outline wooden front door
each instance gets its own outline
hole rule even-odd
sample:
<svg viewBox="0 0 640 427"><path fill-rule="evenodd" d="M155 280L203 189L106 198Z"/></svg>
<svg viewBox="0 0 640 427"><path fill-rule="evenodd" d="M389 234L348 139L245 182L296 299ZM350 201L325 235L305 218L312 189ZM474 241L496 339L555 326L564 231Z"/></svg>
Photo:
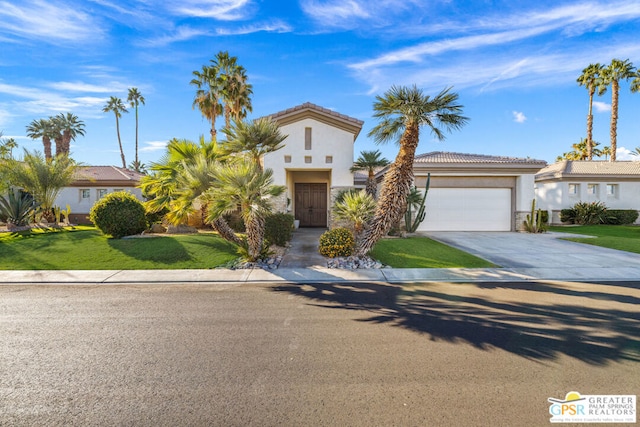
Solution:
<svg viewBox="0 0 640 427"><path fill-rule="evenodd" d="M300 227L327 227L327 185L314 183L295 183L295 219L300 220Z"/></svg>

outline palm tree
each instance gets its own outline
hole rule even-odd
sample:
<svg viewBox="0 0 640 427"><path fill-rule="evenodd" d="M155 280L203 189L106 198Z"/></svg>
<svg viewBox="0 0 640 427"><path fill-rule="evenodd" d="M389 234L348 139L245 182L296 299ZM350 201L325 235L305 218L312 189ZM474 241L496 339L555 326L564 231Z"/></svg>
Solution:
<svg viewBox="0 0 640 427"><path fill-rule="evenodd" d="M10 179L13 185L21 188L32 195L39 204L45 218L50 222L54 221L53 208L56 199L60 191L72 182L77 165L70 157L63 155L58 156L48 161L41 153L35 152L31 153L25 150L22 161L13 160L11 164L11 168Z"/></svg>
<svg viewBox="0 0 640 427"><path fill-rule="evenodd" d="M601 156L605 156L605 160L607 160L609 155L611 155L612 151L610 146L605 146L601 151Z"/></svg>
<svg viewBox="0 0 640 427"><path fill-rule="evenodd" d="M382 96L377 96L374 105L374 116L381 120L369 133L377 143L384 143L394 139L399 142L400 148L397 156L385 175L374 216L367 226L355 251L356 255L366 255L374 246L377 241L389 231L392 226L400 220L406 209L406 197L409 192L413 178L413 166L415 154L419 141L419 131L422 126L427 126L438 140L442 140L446 137L438 125L449 131L459 129L469 120L461 115L463 106L457 103L458 95L450 92L450 88L446 88L432 99L415 86L410 87L394 86Z"/></svg>
<svg viewBox="0 0 640 427"><path fill-rule="evenodd" d="M175 225L185 223L189 215L196 212L196 205L199 204L202 216L206 218L207 202L202 196L215 182L213 175L213 170L222 157L222 153L215 141L206 143L203 137L197 145L191 141L174 139L170 141L167 147L167 153L156 163L152 163L150 167L151 173L141 179L142 192L150 199L144 205L151 212L158 212L164 209L168 209L167 220ZM238 245L243 244L221 216L212 222L212 227L225 239Z"/></svg>
<svg viewBox="0 0 640 427"><path fill-rule="evenodd" d="M349 171L353 172L365 170L368 172L368 176L366 186L366 191L372 198L376 199L377 187L375 177L375 169L386 166L390 163L388 159L381 157L381 153L378 149L374 151L362 151L359 157Z"/></svg>
<svg viewBox="0 0 640 427"><path fill-rule="evenodd" d="M135 159L133 165L135 165L135 171L140 172L139 167L140 163L138 157L138 108L139 104L145 105L145 99L143 95L139 92L137 88L133 87L128 90L128 95L127 100L132 108L135 108Z"/></svg>
<svg viewBox="0 0 640 427"><path fill-rule="evenodd" d="M636 147L630 154L637 157L640 157L640 147Z"/></svg>
<svg viewBox="0 0 640 427"><path fill-rule="evenodd" d="M3 140L1 139L0 140L0 158L5 159L13 159L13 149L18 147L17 141L13 138L8 138ZM0 132L0 138L2 138L2 132Z"/></svg>
<svg viewBox="0 0 640 427"><path fill-rule="evenodd" d="M223 150L227 155L235 153L247 153L251 161L257 165L262 171L263 165L263 156L268 153L281 149L284 145L282 144L288 135L283 135L277 123L269 118L260 118L247 123L243 121L235 121L232 127L226 127L222 130L227 139L222 145Z"/></svg>
<svg viewBox="0 0 640 427"><path fill-rule="evenodd" d="M618 102L619 92L619 84L620 80L627 80L635 75L635 70L632 64L628 59L623 61L618 59L613 59L610 65L604 69L602 74L603 78L603 82L606 86L611 85L612 93L610 139L611 155L611 161L616 161L617 139Z"/></svg>
<svg viewBox="0 0 640 427"><path fill-rule="evenodd" d="M216 184L207 191L207 198L210 202L208 221L213 221L225 214L229 214L240 211L246 229L247 241L247 257L249 261L256 261L262 254L264 242L264 232L265 216L272 211L271 201L273 197L279 196L285 191L285 187L273 184L273 171L269 169L263 171L256 163L244 161L218 165L214 173Z"/></svg>
<svg viewBox="0 0 640 427"><path fill-rule="evenodd" d="M45 119L40 119L36 120L33 120L26 128L28 138L37 139L41 138L43 143L45 160L50 161L52 158L52 146L51 139L56 137L56 133L55 128L51 120Z"/></svg>
<svg viewBox="0 0 640 427"><path fill-rule="evenodd" d="M216 55L215 59L211 61L216 69L220 80L221 99L224 106L223 111L225 119L225 126L230 128L232 119L236 121L240 121L246 117L248 111L252 111L251 101L252 89L252 85L247 83L246 69L237 63L237 57L231 57L227 51L221 51Z"/></svg>
<svg viewBox="0 0 640 427"><path fill-rule="evenodd" d="M586 141L587 145L587 159L592 161L592 145L593 141L592 137L593 121L592 106L593 108L593 97L597 90L599 96L603 95L606 90L606 85L603 85L602 78L602 74L605 67L601 64L597 63L595 64L591 64L582 71L582 73L577 80L580 86L584 86L587 88L589 95L589 106L587 118L587 137Z"/></svg>
<svg viewBox="0 0 640 427"><path fill-rule="evenodd" d="M125 157L121 140L119 129L119 120L123 113L127 113L128 111L120 98L113 96L111 96L109 100L105 105L102 110L104 113L113 112L116 120L116 128L119 146L121 155L122 163L122 167L126 169L126 164Z"/></svg>
<svg viewBox="0 0 640 427"><path fill-rule="evenodd" d="M78 135L85 136L84 123L75 115L69 112L65 114L61 113L54 117L50 118L50 119L54 124L57 130L57 133L62 135L60 145L60 149L56 148L56 154L70 155L70 142L74 140Z"/></svg>
<svg viewBox="0 0 640 427"><path fill-rule="evenodd" d="M365 225L372 217L376 207L374 198L365 190L361 190L356 192L346 191L341 200L335 202L332 209L337 219L349 221L353 226L354 235L357 239L363 230Z"/></svg>
<svg viewBox="0 0 640 427"><path fill-rule="evenodd" d="M592 140L591 145L587 145L587 139L581 138L580 142L572 144L573 151L567 152L557 158L558 161L565 160L593 160L588 158L590 155L594 155L598 157L602 156L602 151L596 148L601 144Z"/></svg>
<svg viewBox="0 0 640 427"><path fill-rule="evenodd" d="M210 66L203 66L201 71L192 71L195 78L191 80L190 84L196 86L196 94L192 105L195 109L196 105L204 117L211 122L211 126L210 133L212 141L215 141L217 132L215 125L216 117L222 113L222 107L220 104L220 81L216 67Z"/></svg>

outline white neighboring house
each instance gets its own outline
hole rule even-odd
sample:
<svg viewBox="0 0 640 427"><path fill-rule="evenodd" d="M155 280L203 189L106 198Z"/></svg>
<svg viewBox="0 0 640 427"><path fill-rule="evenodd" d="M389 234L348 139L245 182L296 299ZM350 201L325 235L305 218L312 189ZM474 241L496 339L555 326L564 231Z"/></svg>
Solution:
<svg viewBox="0 0 640 427"><path fill-rule="evenodd" d="M279 124L282 134L287 136L284 142L285 147L275 152L266 154L263 159L263 167L273 169L274 184L287 186L286 192L276 204L276 210L292 212L302 227L328 227L331 223L331 202L340 191L354 186L354 176L350 169L353 165L354 153L354 143L363 125L362 121L307 102L303 104L268 116Z"/></svg>
<svg viewBox="0 0 640 427"><path fill-rule="evenodd" d="M570 161L566 160L548 166L539 171L535 176L536 190L536 197L539 208L550 211L550 223L555 224L561 224L559 212L563 209L570 208L578 202L590 202L597 201L602 202L610 209L631 209L640 210L640 162L628 161Z"/></svg>
<svg viewBox="0 0 640 427"><path fill-rule="evenodd" d="M426 215L424 220L418 227L417 231L514 231L521 230L523 221L530 209L534 195L534 179L536 172L546 165L545 161L535 159L448 152L432 152L415 156L414 167L415 185L424 193L428 173L431 173L430 189L426 199L425 208ZM378 174L380 181L386 169Z"/></svg>
<svg viewBox="0 0 640 427"><path fill-rule="evenodd" d="M71 207L69 222L77 224L89 224L89 212L95 202L108 193L119 191L128 191L142 201L143 199L141 189L137 187L144 175L134 171L114 166L84 166L77 170L73 181L70 185L61 190L54 204L65 210L67 204Z"/></svg>

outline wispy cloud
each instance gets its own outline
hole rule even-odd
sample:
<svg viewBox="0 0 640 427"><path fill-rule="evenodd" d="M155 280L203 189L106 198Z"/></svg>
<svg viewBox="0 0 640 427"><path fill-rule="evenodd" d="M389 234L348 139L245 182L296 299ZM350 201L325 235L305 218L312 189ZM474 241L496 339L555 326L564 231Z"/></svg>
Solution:
<svg viewBox="0 0 640 427"><path fill-rule="evenodd" d="M231 29L218 29L215 34L222 35L237 35L250 34L260 32L266 32L285 33L290 32L294 29L290 25L282 21L279 20L268 23L254 24Z"/></svg>
<svg viewBox="0 0 640 427"><path fill-rule="evenodd" d="M137 45L153 47L158 47L165 46L172 43L185 41L202 36L208 36L212 35L212 31L192 28L187 26L177 27L177 29L171 33L157 37L144 40L138 43Z"/></svg>
<svg viewBox="0 0 640 427"><path fill-rule="evenodd" d="M599 101L594 101L593 104L594 109L598 112L607 112L611 111L611 104Z"/></svg>
<svg viewBox="0 0 640 427"><path fill-rule="evenodd" d="M0 1L0 32L20 38L33 39L46 43L85 42L102 38L103 31L99 23L88 14L83 12L77 8L67 4L56 2L48 2L41 0L24 0L20 3L14 2Z"/></svg>
<svg viewBox="0 0 640 427"><path fill-rule="evenodd" d="M168 143L168 139L164 141L150 141L144 142L142 147L140 147L139 151L144 152L151 152L162 151L166 149Z"/></svg>
<svg viewBox="0 0 640 427"><path fill-rule="evenodd" d="M514 122L519 123L524 123L527 119L527 118L523 112L515 111L512 112Z"/></svg>
<svg viewBox="0 0 640 427"><path fill-rule="evenodd" d="M174 13L185 16L203 18L211 18L219 20L229 21L245 19L249 13L250 0L183 0L178 2L172 2L173 4L169 7Z"/></svg>
<svg viewBox="0 0 640 427"><path fill-rule="evenodd" d="M47 86L59 91L94 93L111 93L123 91L127 89L126 85L119 83L113 83L106 85L98 85L78 81L74 82L54 82L47 84Z"/></svg>
<svg viewBox="0 0 640 427"><path fill-rule="evenodd" d="M302 10L313 19L327 26L333 26L338 27L343 26L347 22L351 22L355 19L369 18L371 16L367 7L354 0L339 0L329 1L307 0L301 3Z"/></svg>

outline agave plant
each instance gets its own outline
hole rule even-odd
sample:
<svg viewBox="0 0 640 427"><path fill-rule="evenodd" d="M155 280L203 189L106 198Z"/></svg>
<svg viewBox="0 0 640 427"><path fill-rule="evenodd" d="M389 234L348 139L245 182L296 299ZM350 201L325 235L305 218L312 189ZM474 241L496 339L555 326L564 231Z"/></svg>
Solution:
<svg viewBox="0 0 640 427"><path fill-rule="evenodd" d="M0 195L0 214L4 217L6 217L7 224L19 227L28 225L30 219L33 215L38 205L34 200L33 196L18 189L8 191L8 199Z"/></svg>

